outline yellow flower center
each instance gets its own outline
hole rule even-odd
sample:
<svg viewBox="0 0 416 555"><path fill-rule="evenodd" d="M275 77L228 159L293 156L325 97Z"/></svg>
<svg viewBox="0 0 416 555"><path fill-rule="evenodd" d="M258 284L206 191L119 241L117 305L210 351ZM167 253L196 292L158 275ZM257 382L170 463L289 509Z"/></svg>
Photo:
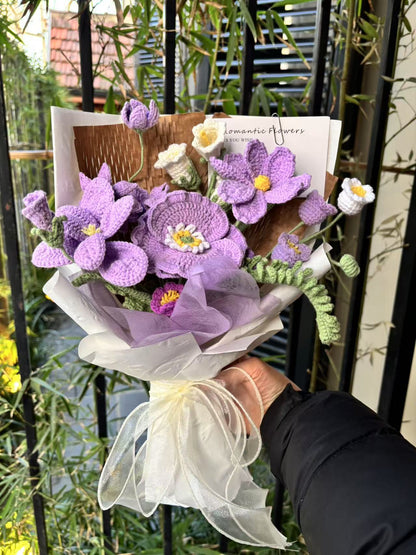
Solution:
<svg viewBox="0 0 416 555"><path fill-rule="evenodd" d="M288 239L287 243L289 247L295 251L298 255L302 254L300 249L296 244L289 240Z"/></svg>
<svg viewBox="0 0 416 555"><path fill-rule="evenodd" d="M365 197L366 193L365 189L360 185L355 185L351 187L351 191L355 194L360 197Z"/></svg>
<svg viewBox="0 0 416 555"><path fill-rule="evenodd" d="M90 236L101 232L99 227L97 228L95 224L90 224L86 227L82 228L82 231L85 235Z"/></svg>
<svg viewBox="0 0 416 555"><path fill-rule="evenodd" d="M267 176L261 175L259 175L259 176L255 178L254 184L255 188L256 188L264 192L268 191L271 187L270 180Z"/></svg>
<svg viewBox="0 0 416 555"><path fill-rule="evenodd" d="M194 247L198 247L201 243L201 239L194 237L189 230L181 230L174 233L172 237L177 244L181 247L186 246Z"/></svg>
<svg viewBox="0 0 416 555"><path fill-rule="evenodd" d="M202 129L199 134L199 141L202 147L207 147L211 145L216 142L218 135L217 130L213 128L208 128L210 129Z"/></svg>
<svg viewBox="0 0 416 555"><path fill-rule="evenodd" d="M174 290L170 290L164 294L160 302L161 307L162 306L171 302L177 301L176 300L180 297L180 293Z"/></svg>

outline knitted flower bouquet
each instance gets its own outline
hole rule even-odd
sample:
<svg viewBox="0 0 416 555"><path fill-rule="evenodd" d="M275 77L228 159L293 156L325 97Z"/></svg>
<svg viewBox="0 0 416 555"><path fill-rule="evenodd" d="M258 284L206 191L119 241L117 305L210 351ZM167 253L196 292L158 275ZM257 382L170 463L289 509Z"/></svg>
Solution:
<svg viewBox="0 0 416 555"><path fill-rule="evenodd" d="M148 108L133 99L122 110L123 126L115 116L100 116L100 123L73 125L82 116L64 113L71 123L67 137L55 126L56 211L52 212L42 190L27 195L23 212L41 241L32 255L35 266L60 268L45 286L45 292L87 332L78 349L81 358L106 368L115 369L150 382L150 401L139 406L127 417L116 439L101 476L98 496L103 509L119 503L149 516L162 503L199 508L214 527L236 541L259 546L286 547L286 538L272 525L264 491L253 482L247 467L258 455L261 443L258 431L252 422L250 438L246 437L244 417L250 419L244 409L216 377L222 369L282 329L279 313L303 292L315 307L320 340L327 345L338 338L339 330L326 289L316 281L329 269L325 243L312 252L317 227L330 215L335 222L343 213L354 214L374 198L371 188L354 179L344 181L338 201L339 212L320 195L312 175L296 171L295 154L284 144L269 150L261 140L249 136L237 145L227 140L229 118L206 118L201 114L161 117L153 100ZM357 272L356 262L348 255L339 263L350 276Z"/></svg>

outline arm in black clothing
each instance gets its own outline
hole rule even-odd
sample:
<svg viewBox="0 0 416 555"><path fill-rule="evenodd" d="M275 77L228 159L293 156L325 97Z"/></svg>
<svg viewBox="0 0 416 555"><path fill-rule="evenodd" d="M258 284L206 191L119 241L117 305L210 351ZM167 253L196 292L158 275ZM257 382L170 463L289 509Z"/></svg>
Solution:
<svg viewBox="0 0 416 555"><path fill-rule="evenodd" d="M311 555L416 555L416 449L384 422L373 412L348 394L333 392L323 392L313 395L293 390L289 384L281 395L271 405L262 421L261 430L264 443L270 454L272 472L286 485L293 503L296 517L299 523Z"/></svg>

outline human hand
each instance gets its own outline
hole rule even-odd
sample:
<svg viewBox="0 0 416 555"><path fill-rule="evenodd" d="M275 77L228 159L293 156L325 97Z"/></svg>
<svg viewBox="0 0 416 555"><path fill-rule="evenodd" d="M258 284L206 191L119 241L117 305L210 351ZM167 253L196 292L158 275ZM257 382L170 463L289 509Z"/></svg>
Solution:
<svg viewBox="0 0 416 555"><path fill-rule="evenodd" d="M264 414L273 402L283 391L289 382L295 390L301 390L298 386L281 373L259 359L254 357L246 357L242 360L237 362L230 367L223 370L217 377L242 405L247 412L254 424L259 428ZM257 395L250 377L254 382L261 399L262 407L259 403L258 395ZM246 422L247 428L249 432L249 424ZM243 372L240 371L236 368L241 368Z"/></svg>

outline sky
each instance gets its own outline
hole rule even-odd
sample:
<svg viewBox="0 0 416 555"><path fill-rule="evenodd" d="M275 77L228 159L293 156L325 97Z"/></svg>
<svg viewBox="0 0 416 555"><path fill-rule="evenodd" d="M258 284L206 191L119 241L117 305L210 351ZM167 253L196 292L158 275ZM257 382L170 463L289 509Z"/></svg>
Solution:
<svg viewBox="0 0 416 555"><path fill-rule="evenodd" d="M49 0L49 5L50 9L54 10L65 11L70 11L77 12L77 2L74 0ZM114 4L113 0L93 0L93 11L96 13L115 13Z"/></svg>

